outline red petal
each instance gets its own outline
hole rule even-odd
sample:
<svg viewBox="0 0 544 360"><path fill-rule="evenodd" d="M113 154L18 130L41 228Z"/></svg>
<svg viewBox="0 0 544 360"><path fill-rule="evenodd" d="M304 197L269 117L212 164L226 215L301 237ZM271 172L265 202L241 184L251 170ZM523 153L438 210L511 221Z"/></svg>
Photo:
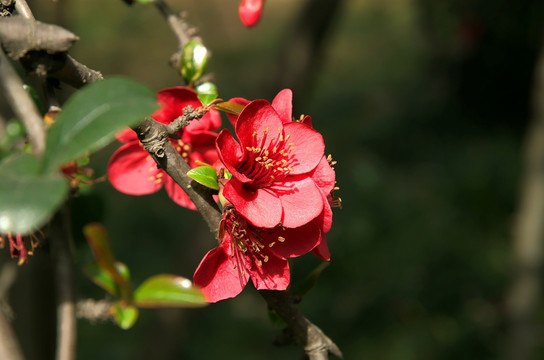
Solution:
<svg viewBox="0 0 544 360"><path fill-rule="evenodd" d="M239 145L236 141L228 129L223 129L219 134L216 140L216 149L219 157L227 169L234 177L240 181L245 183L253 181L242 174L237 169L243 156L243 152Z"/></svg>
<svg viewBox="0 0 544 360"><path fill-rule="evenodd" d="M255 141L253 134L257 134L258 139L262 138L265 132L269 132L266 140L264 144L258 144L266 148L271 141L272 138L278 135L278 129L282 129L282 122L279 116L271 105L266 100L255 100L247 105L242 111L236 124L235 131L242 147L254 145Z"/></svg>
<svg viewBox="0 0 544 360"><path fill-rule="evenodd" d="M252 264L251 279L256 289L261 290L284 290L288 287L290 280L290 275L288 262L286 259L275 256L270 253L267 261L261 260L262 267L254 263ZM265 252L260 254L265 255Z"/></svg>
<svg viewBox="0 0 544 360"><path fill-rule="evenodd" d="M132 195L142 195L154 193L162 186L162 183L157 182L152 178L162 171L158 170L154 161L146 151L136 142L130 142L120 147L113 155L110 160L107 171L109 180L116 189L121 192Z"/></svg>
<svg viewBox="0 0 544 360"><path fill-rule="evenodd" d="M214 132L208 131L203 131L198 133L190 134L185 132L182 137L183 141L186 143L190 143L192 150L189 156L189 164L192 168L196 165L196 161L204 162L211 165L215 163L218 159L218 155L216 150L215 143L218 134Z"/></svg>
<svg viewBox="0 0 544 360"><path fill-rule="evenodd" d="M321 235L320 226L318 221L315 220L305 225L294 229L287 228L283 229L279 227L275 228L274 231L269 234L261 234L266 244L270 249L273 252L284 258L298 257L307 253L316 247L316 245L320 243Z"/></svg>
<svg viewBox="0 0 544 360"><path fill-rule="evenodd" d="M331 257L329 249L327 243L325 235L323 234L320 242L312 251L316 256L325 261L330 261L330 257Z"/></svg>
<svg viewBox="0 0 544 360"><path fill-rule="evenodd" d="M246 99L242 98L233 98L228 101L234 103L239 104L245 107L250 101ZM232 125L235 126L239 115L235 115L227 113L226 114L227 116Z"/></svg>
<svg viewBox="0 0 544 360"><path fill-rule="evenodd" d="M290 165L293 169L292 175L305 173L314 169L323 157L325 147L321 134L309 127L303 124L295 122L284 124L285 135L290 135L289 142L293 143L295 148L289 152L294 156L295 162Z"/></svg>
<svg viewBox="0 0 544 360"><path fill-rule="evenodd" d="M242 22L245 26L249 27L253 26L257 24L260 18L263 4L263 0L242 0L239 6L239 15Z"/></svg>
<svg viewBox="0 0 544 360"><path fill-rule="evenodd" d="M311 177L315 182L318 187L322 190L324 194L329 194L333 190L335 183L335 172L330 165L324 155L318 165L312 173Z"/></svg>
<svg viewBox="0 0 544 360"><path fill-rule="evenodd" d="M310 116L305 116L302 121L301 123L302 123L308 126L313 128L312 120Z"/></svg>
<svg viewBox="0 0 544 360"><path fill-rule="evenodd" d="M170 198L177 204L181 206L192 210L196 210L196 206L194 204L180 186L171 178L165 174L164 179L164 186Z"/></svg>
<svg viewBox="0 0 544 360"><path fill-rule="evenodd" d="M246 272L243 277L239 267L235 268L235 264L231 259L229 250L231 242L229 235L227 234L219 247L211 250L207 253L195 271L193 278L194 283L201 288L209 302L213 303L225 299L237 296L243 289L249 279L249 274Z"/></svg>
<svg viewBox="0 0 544 360"><path fill-rule="evenodd" d="M283 209L282 221L282 225L289 228L296 228L308 223L321 214L323 209L323 200L321 192L312 179L308 177L291 181L289 179L292 177L288 177L286 181L279 181L273 184L270 188L277 195L281 201L281 205Z"/></svg>
<svg viewBox="0 0 544 360"><path fill-rule="evenodd" d="M258 189L255 191L248 191L244 189L241 182L233 178L226 183L223 192L224 197L232 203L236 210L252 224L257 227L270 228L274 227L280 223L282 214L282 205L278 197L267 189Z"/></svg>
<svg viewBox="0 0 544 360"><path fill-rule="evenodd" d="M284 124L287 123L292 122L292 91L289 89L284 89L278 93L272 102L272 106L276 111Z"/></svg>
<svg viewBox="0 0 544 360"><path fill-rule="evenodd" d="M125 129L117 133L116 136L117 140L121 142L126 143L133 141L139 141L135 131L129 128L125 128Z"/></svg>
<svg viewBox="0 0 544 360"><path fill-rule="evenodd" d="M327 196L323 196L324 203L322 217L322 229L323 233L325 233L329 232L332 226L332 219L333 215L331 207L328 201Z"/></svg>
<svg viewBox="0 0 544 360"><path fill-rule="evenodd" d="M162 107L150 116L160 122L166 124L168 124L178 117L183 115L183 108L184 108L190 105L195 109L202 106L202 104L198 98L197 93L191 89L184 87L172 87L160 91L157 95L157 100ZM184 130L185 131L191 132L203 130L213 131L219 128L221 124L221 119L219 113L215 110L211 110L199 120L192 121Z"/></svg>

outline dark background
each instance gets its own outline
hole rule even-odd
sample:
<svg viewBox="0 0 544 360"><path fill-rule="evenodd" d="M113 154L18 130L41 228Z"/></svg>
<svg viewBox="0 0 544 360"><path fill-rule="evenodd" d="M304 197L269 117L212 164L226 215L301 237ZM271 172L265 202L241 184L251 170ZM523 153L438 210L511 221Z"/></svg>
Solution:
<svg viewBox="0 0 544 360"><path fill-rule="evenodd" d="M537 0L442 1L422 0L266 0L261 24L249 31L238 21L236 0L170 1L176 10L185 10L213 54L210 64L221 97L271 98L284 87L294 88L294 115L309 114L326 141L326 152L333 154L343 210L335 209L333 227L328 236L332 259L316 287L304 298L299 308L338 344L347 359L502 359L508 338L505 304L512 268L512 228L517 208L524 136L530 120L534 69L541 45L544 2ZM301 351L298 347L275 348L271 340L282 331L269 323L265 302L250 286L237 298L196 310L143 310L134 328L125 332L112 324L79 320L78 359L297 359ZM92 259L81 233L82 225L97 220L107 226L117 258L129 265L135 286L154 273L174 273L189 277L213 242L198 214L174 205L163 191L151 196L133 197L116 192L107 181L82 191L72 204L79 292L82 297L104 298L104 293L82 275L80 268ZM127 6L120 0L35 1L29 2L38 20L60 24L81 37L70 53L81 62L105 75L127 75L157 90L182 83L175 71L167 64L178 44L154 6ZM40 326L52 322L53 290L48 279L48 249L45 243L20 271L11 298L17 328L29 359L49 359L54 347L54 326ZM295 284L320 262L311 254L293 261L293 280ZM92 166L101 176L117 143L92 156ZM544 356L541 340L536 355ZM303 10L313 2L313 10Z"/></svg>

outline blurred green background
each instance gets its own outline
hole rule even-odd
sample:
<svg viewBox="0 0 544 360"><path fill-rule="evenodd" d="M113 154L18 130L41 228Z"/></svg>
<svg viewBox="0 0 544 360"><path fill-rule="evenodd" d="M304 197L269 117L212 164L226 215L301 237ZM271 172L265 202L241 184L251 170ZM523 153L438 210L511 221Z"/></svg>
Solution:
<svg viewBox="0 0 544 360"><path fill-rule="evenodd" d="M175 10L187 10L189 22L194 25L213 54L210 64L221 97L271 98L284 87L294 87L294 114L311 114L315 128L324 134L327 152L334 156L343 209L335 209L333 227L328 237L332 260L316 287L301 301L300 309L338 344L347 359L501 359L507 337L504 307L511 272L512 226L516 211L520 177L522 144L530 116L534 66L541 46L544 2L537 0L440 0L355 0L321 1L329 25L306 66L310 76L282 76L281 61L304 64L305 55L284 46L296 39L292 30L315 18L300 15L306 1L266 0L261 24L248 30L237 20L238 0L168 1ZM112 324L79 321L77 359L298 359L302 350L297 347L273 347L272 340L281 330L270 325L264 300L250 286L239 297L197 310L144 310L134 328L125 332ZM73 202L77 268L91 261L91 254L80 233L83 224L100 220L109 232L116 256L130 267L136 285L152 274L168 272L189 277L213 242L198 214L174 205L163 191L151 196L133 197L116 192L108 182L88 188ZM122 1L102 0L29 1L38 20L61 24L81 37L70 53L83 64L109 75L126 75L156 90L180 84L181 80L167 62L177 47L176 40L154 6L126 6ZM46 244L21 270L11 296L18 330L29 359L52 359L54 328L47 330L31 325L52 317L52 289L34 278L47 278L48 257ZM299 281L320 262L311 254L293 261L293 283ZM97 175L104 174L108 160L119 144L113 144L91 158ZM78 272L79 295L99 299L105 295ZM336 3L336 12L326 9ZM543 341L538 354L544 356Z"/></svg>

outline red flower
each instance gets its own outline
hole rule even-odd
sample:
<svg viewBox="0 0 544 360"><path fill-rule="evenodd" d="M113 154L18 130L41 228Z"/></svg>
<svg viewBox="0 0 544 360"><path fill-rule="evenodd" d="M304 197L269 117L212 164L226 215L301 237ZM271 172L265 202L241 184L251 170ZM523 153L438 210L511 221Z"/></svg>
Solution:
<svg viewBox="0 0 544 360"><path fill-rule="evenodd" d="M195 284L201 288L206 296L208 302L215 302L238 295L243 290L250 277L256 289L285 290L290 283L290 276L287 258L295 257L305 254L315 247L320 238L320 229L316 223L311 222L301 227L293 229L278 227L267 229L254 227L233 208L229 206L224 212L220 227L221 244L207 253L196 270L193 279Z"/></svg>
<svg viewBox="0 0 544 360"><path fill-rule="evenodd" d="M242 22L245 26L249 27L253 26L257 24L260 18L263 5L263 0L241 0L239 7L239 15Z"/></svg>
<svg viewBox="0 0 544 360"><path fill-rule="evenodd" d="M131 195L144 195L154 193L164 186L170 198L178 204L191 209L197 209L182 189L162 170L157 168L156 164L146 150L141 145L134 131L128 129L117 135L118 140L125 143L113 154L108 166L108 177L113 186L119 191ZM219 114L215 110L211 110L199 120L194 120L186 127L179 132L180 139L169 139L172 144L192 168L198 160L213 165L218 159L214 146L217 133L213 132L219 128L221 121ZM185 87L175 87L162 90L158 94L158 101L162 107L150 116L163 124L168 124L183 114L183 108L190 105L196 108L202 106L195 92Z"/></svg>
<svg viewBox="0 0 544 360"><path fill-rule="evenodd" d="M312 172L311 177L314 181L321 191L321 195L323 202L323 213L316 219L321 225L321 240L313 251L317 256L326 261L330 261L330 254L327 244L325 234L330 230L332 223L332 214L331 205L339 207L342 200L332 200L332 194L335 187L335 173L331 165L335 163L330 156L327 158L323 156L318 165ZM284 124L295 121L292 116L292 91L289 89L284 89L278 93L273 100L271 105L278 114ZM312 121L310 116L303 116L297 121L312 128ZM243 98L233 98L228 101L233 102L245 106L249 105L249 101ZM230 121L235 126L239 116L227 114Z"/></svg>
<svg viewBox="0 0 544 360"><path fill-rule="evenodd" d="M311 173L323 157L324 145L322 136L310 127L298 122L283 123L282 114L286 113L285 108L278 111L265 100L257 100L248 104L240 114L235 126L235 131L240 143L237 142L228 130L222 130L215 142L220 159L233 176L224 186L223 195L230 201L240 214L246 218L255 226L269 228L274 227L279 224L291 228L302 226L321 214L323 206L320 190L311 177Z"/></svg>

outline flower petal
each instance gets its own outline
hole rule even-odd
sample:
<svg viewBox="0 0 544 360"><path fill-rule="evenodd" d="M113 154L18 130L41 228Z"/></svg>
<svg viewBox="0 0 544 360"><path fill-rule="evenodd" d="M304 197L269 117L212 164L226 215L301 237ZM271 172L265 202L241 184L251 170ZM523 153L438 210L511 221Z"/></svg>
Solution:
<svg viewBox="0 0 544 360"><path fill-rule="evenodd" d="M164 89L157 93L157 100L162 107L150 116L163 124L168 124L178 117L183 115L183 109L189 105L196 109L203 105L198 98L197 93L191 89L179 86ZM199 120L195 120L185 127L183 131L190 132L205 130L213 131L219 128L221 124L221 119L219 113L215 110L211 110Z"/></svg>
<svg viewBox="0 0 544 360"><path fill-rule="evenodd" d="M283 209L282 221L282 225L289 228L295 228L306 224L321 214L323 209L323 200L321 192L312 179L308 177L297 179L293 179L293 177L289 177L283 181L277 181L270 189L278 196L281 201L281 205Z"/></svg>
<svg viewBox="0 0 544 360"><path fill-rule="evenodd" d="M250 179L241 173L237 170L240 164L240 162L243 156L243 152L239 145L236 141L228 129L223 129L219 134L216 140L216 149L219 157L227 169L233 176L235 178L244 183L252 182L252 179Z"/></svg>
<svg viewBox="0 0 544 360"><path fill-rule="evenodd" d="M321 232L318 220L314 220L307 224L297 228L286 228L276 227L272 233L262 235L263 241L270 250L281 257L286 258L298 257L309 252L319 244L321 237Z"/></svg>
<svg viewBox="0 0 544 360"><path fill-rule="evenodd" d="M126 143L133 141L139 141L135 131L130 128L127 127L116 134L116 136L117 140L121 142Z"/></svg>
<svg viewBox="0 0 544 360"><path fill-rule="evenodd" d="M287 123L292 122L292 91L289 89L284 89L278 93L272 102L272 106L276 111L284 124Z"/></svg>
<svg viewBox="0 0 544 360"><path fill-rule="evenodd" d="M235 297L243 290L249 279L249 274L246 272L242 274L239 267L235 267L235 264L231 261L230 246L231 242L230 235L226 234L220 246L211 250L206 254L194 273L193 280L195 284L201 288L205 295L208 302L213 303L225 299Z"/></svg>
<svg viewBox="0 0 544 360"><path fill-rule="evenodd" d="M320 243L315 247L312 251L316 256L325 261L330 261L331 254L330 253L327 243L326 238L324 234L322 234Z"/></svg>
<svg viewBox="0 0 544 360"><path fill-rule="evenodd" d="M302 174L311 171L316 167L323 156L325 147L321 134L306 125L296 122L292 122L284 125L284 128L286 136L290 136L289 142L294 143L294 149L289 152L294 157L295 161L290 164L293 169L292 175Z"/></svg>
<svg viewBox="0 0 544 360"><path fill-rule="evenodd" d="M241 112L235 127L235 131L242 147L255 145L255 134L257 134L257 139L259 139L259 146L266 148L270 143L272 138L277 136L282 127L282 122L279 116L272 106L265 100L255 100L248 104ZM260 142L264 135L264 134L270 132L263 143Z"/></svg>
<svg viewBox="0 0 544 360"><path fill-rule="evenodd" d="M239 7L239 15L242 22L245 26L249 27L253 26L257 24L260 18L263 4L263 0L241 0Z"/></svg>
<svg viewBox="0 0 544 360"><path fill-rule="evenodd" d="M335 184L335 172L327 161L325 156L323 156L320 161L317 167L313 171L311 175L312 178L316 184L322 191L326 195L330 193L333 189Z"/></svg>
<svg viewBox="0 0 544 360"><path fill-rule="evenodd" d="M257 227L270 228L274 227L280 223L282 214L282 206L281 202L275 194L266 189L258 189L255 191L248 191L243 188L243 184L234 178L226 182L223 192L224 197L232 203L236 210L252 224Z"/></svg>
<svg viewBox="0 0 544 360"><path fill-rule="evenodd" d="M162 187L162 182L156 181L156 177L161 171L157 169L155 162L145 150L140 146L138 142L131 142L122 146L114 153L109 162L107 171L109 180L116 189L121 192L132 195L142 195L154 193Z"/></svg>
<svg viewBox="0 0 544 360"><path fill-rule="evenodd" d="M215 142L218 134L214 132L208 131L202 131L192 134L184 133L182 137L184 142L190 144L192 149L189 155L189 165L192 167L196 166L196 161L203 162L207 164L214 164L218 160L218 156L215 145Z"/></svg>
<svg viewBox="0 0 544 360"><path fill-rule="evenodd" d="M181 206L192 210L196 210L196 207L182 188L171 178L166 174L163 179L164 181L164 186L170 198L177 204Z"/></svg>
<svg viewBox="0 0 544 360"><path fill-rule="evenodd" d="M284 290L288 287L290 280L290 274L288 262L286 259L278 257L270 253L266 262L261 260L261 267L252 262L251 279L256 289L261 290Z"/></svg>
<svg viewBox="0 0 544 360"><path fill-rule="evenodd" d="M233 98L228 101L234 103L239 104L245 107L250 101L246 99L242 98ZM227 117L233 126L236 126L236 123L238 119L239 115L235 115L227 113L226 112Z"/></svg>

